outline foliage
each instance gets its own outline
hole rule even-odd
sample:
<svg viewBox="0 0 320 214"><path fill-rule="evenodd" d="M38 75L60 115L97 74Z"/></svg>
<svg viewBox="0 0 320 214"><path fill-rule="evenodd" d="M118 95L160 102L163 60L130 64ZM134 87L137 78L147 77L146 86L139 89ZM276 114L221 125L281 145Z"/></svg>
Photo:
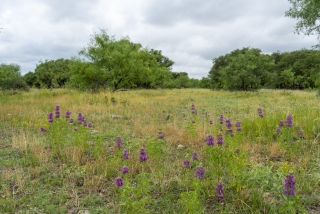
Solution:
<svg viewBox="0 0 320 214"><path fill-rule="evenodd" d="M313 88L318 87L320 80L319 72L320 66L320 51L303 49L301 50L281 53L277 52L271 55L275 61L274 71L276 75L274 83L275 88L293 89L302 89Z"/></svg>
<svg viewBox="0 0 320 214"><path fill-rule="evenodd" d="M244 48L240 50L238 49L233 51L229 54L214 59L213 62L214 64L209 72L209 77L211 81L212 88L216 89L237 90L254 90L258 89L262 87L267 87L271 84L272 80L272 72L271 74L273 63L274 65L272 58L268 55L262 54L260 49Z"/></svg>
<svg viewBox="0 0 320 214"><path fill-rule="evenodd" d="M33 72L29 71L31 72L26 73L23 77L24 80L29 87L35 87L40 88L40 84L37 81L37 77L34 72Z"/></svg>
<svg viewBox="0 0 320 214"><path fill-rule="evenodd" d="M89 44L79 52L80 56L83 56L90 61L78 60L71 67L73 74L72 81L76 83L95 91L99 89L108 87L114 91L123 88L134 88L139 87L154 88L162 84L163 79L169 74L169 70L173 63L173 62L166 57L162 56L161 51L152 50L150 51L139 44L131 42L128 37L121 38L120 40L116 40L114 37L110 37L103 29L100 33L94 33Z"/></svg>
<svg viewBox="0 0 320 214"><path fill-rule="evenodd" d="M319 22L320 14L320 1L316 0L289 0L290 4L291 2L291 8L284 14L288 17L294 18L298 20L297 25L296 23L295 30L297 34L302 33L306 35L317 35L318 40L320 40L320 27ZM319 48L320 43L316 46Z"/></svg>
<svg viewBox="0 0 320 214"><path fill-rule="evenodd" d="M0 88L4 90L13 89L17 89L28 90L28 86L27 85L22 78L20 72L20 66L16 64L1 64L0 67Z"/></svg>
<svg viewBox="0 0 320 214"><path fill-rule="evenodd" d="M33 83L34 86L37 86L43 88L60 88L64 87L67 82L69 81L70 75L70 71L69 66L70 60L61 58L61 59L40 61L36 68L35 69L34 75L36 76L36 80ZM34 79L33 78L30 73L26 78L28 77L30 81Z"/></svg>

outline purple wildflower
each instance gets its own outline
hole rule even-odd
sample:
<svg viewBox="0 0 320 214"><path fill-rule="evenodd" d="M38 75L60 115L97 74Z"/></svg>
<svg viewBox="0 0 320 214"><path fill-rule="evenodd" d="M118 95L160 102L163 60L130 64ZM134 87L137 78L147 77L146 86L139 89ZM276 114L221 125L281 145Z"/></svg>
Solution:
<svg viewBox="0 0 320 214"><path fill-rule="evenodd" d="M192 110L192 114L197 114L197 110L193 109L195 110Z"/></svg>
<svg viewBox="0 0 320 214"><path fill-rule="evenodd" d="M47 130L43 127L41 127L40 130L42 132L46 132Z"/></svg>
<svg viewBox="0 0 320 214"><path fill-rule="evenodd" d="M230 119L231 118L226 118L226 126L227 128L231 128L232 127L232 123Z"/></svg>
<svg viewBox="0 0 320 214"><path fill-rule="evenodd" d="M190 163L189 159L185 159L183 162L183 166L187 168L190 168L191 167L191 163Z"/></svg>
<svg viewBox="0 0 320 214"><path fill-rule="evenodd" d="M236 149L236 153L240 153L240 149Z"/></svg>
<svg viewBox="0 0 320 214"><path fill-rule="evenodd" d="M197 152L193 152L192 155L192 159L194 160L198 160L199 158Z"/></svg>
<svg viewBox="0 0 320 214"><path fill-rule="evenodd" d="M218 137L217 141L216 141L218 145L222 145L224 142L224 138L222 134L220 133L219 132Z"/></svg>
<svg viewBox="0 0 320 214"><path fill-rule="evenodd" d="M158 139L163 139L164 137L165 136L161 133L158 134Z"/></svg>
<svg viewBox="0 0 320 214"><path fill-rule="evenodd" d="M241 124L240 120L239 122L238 120L235 125L237 127L236 130L237 131L239 132L242 131Z"/></svg>
<svg viewBox="0 0 320 214"><path fill-rule="evenodd" d="M286 118L286 126L288 127L292 127L293 123L292 125L292 115L288 115Z"/></svg>
<svg viewBox="0 0 320 214"><path fill-rule="evenodd" d="M210 119L209 124L212 125L213 123L212 119L211 121Z"/></svg>
<svg viewBox="0 0 320 214"><path fill-rule="evenodd" d="M123 150L122 154L122 158L126 160L129 159L129 154L128 150L124 149L126 150Z"/></svg>
<svg viewBox="0 0 320 214"><path fill-rule="evenodd" d="M75 120L71 119L70 118L69 123L73 123L74 121Z"/></svg>
<svg viewBox="0 0 320 214"><path fill-rule="evenodd" d="M192 103L191 108L191 110L195 110L195 105L196 104Z"/></svg>
<svg viewBox="0 0 320 214"><path fill-rule="evenodd" d="M224 120L224 117L221 113L219 120L220 120L220 124L223 124Z"/></svg>
<svg viewBox="0 0 320 214"><path fill-rule="evenodd" d="M207 143L206 141L207 145L212 146L214 145L214 137L211 135L209 135L206 139Z"/></svg>
<svg viewBox="0 0 320 214"><path fill-rule="evenodd" d="M126 166L121 169L121 170L123 174L125 174L129 172L129 168Z"/></svg>
<svg viewBox="0 0 320 214"><path fill-rule="evenodd" d="M139 154L140 154L139 158L141 162L143 162L147 160L148 159L146 151L143 147L141 150L140 148Z"/></svg>
<svg viewBox="0 0 320 214"><path fill-rule="evenodd" d="M78 113L78 124L82 124L84 120L84 115L83 117L82 113Z"/></svg>
<svg viewBox="0 0 320 214"><path fill-rule="evenodd" d="M88 123L88 128L92 128L93 126L93 124L92 123Z"/></svg>
<svg viewBox="0 0 320 214"><path fill-rule="evenodd" d="M264 116L263 111L262 113L262 108L258 108L258 116L263 118Z"/></svg>
<svg viewBox="0 0 320 214"><path fill-rule="evenodd" d="M279 125L281 127L285 126L284 125L284 121L282 120L280 120Z"/></svg>
<svg viewBox="0 0 320 214"><path fill-rule="evenodd" d="M58 118L60 117L60 105L56 105L55 108L55 117Z"/></svg>
<svg viewBox="0 0 320 214"><path fill-rule="evenodd" d="M280 133L281 131L280 127L279 129L278 127L276 130L276 133Z"/></svg>
<svg viewBox="0 0 320 214"><path fill-rule="evenodd" d="M225 202L224 197L224 188L222 184L220 183L218 183L216 187L216 194L217 200L219 203L223 203Z"/></svg>
<svg viewBox="0 0 320 214"><path fill-rule="evenodd" d="M76 127L74 127L74 131L78 131L78 128Z"/></svg>
<svg viewBox="0 0 320 214"><path fill-rule="evenodd" d="M298 135L303 135L305 133L301 130L299 130L298 133Z"/></svg>
<svg viewBox="0 0 320 214"><path fill-rule="evenodd" d="M72 113L68 110L66 113L66 118L69 119L71 114Z"/></svg>
<svg viewBox="0 0 320 214"><path fill-rule="evenodd" d="M51 111L48 115L48 122L51 123L53 122L53 113Z"/></svg>
<svg viewBox="0 0 320 214"><path fill-rule="evenodd" d="M285 179L284 183L284 187L283 190L284 195L291 196L295 195L295 177L292 175L288 174Z"/></svg>
<svg viewBox="0 0 320 214"><path fill-rule="evenodd" d="M109 150L109 152L113 153L114 152L114 148L112 147L110 147Z"/></svg>
<svg viewBox="0 0 320 214"><path fill-rule="evenodd" d="M115 141L116 143L116 148L121 148L122 146L122 142L123 142L122 138L118 136L118 138L117 136Z"/></svg>
<svg viewBox="0 0 320 214"><path fill-rule="evenodd" d="M192 123L195 123L195 120L192 120Z"/></svg>
<svg viewBox="0 0 320 214"><path fill-rule="evenodd" d="M122 177L117 177L115 180L115 185L118 187L120 187L124 185L124 181L123 181Z"/></svg>
<svg viewBox="0 0 320 214"><path fill-rule="evenodd" d="M204 177L204 167L197 167L197 172L196 170L195 177L196 177L200 179L203 179Z"/></svg>

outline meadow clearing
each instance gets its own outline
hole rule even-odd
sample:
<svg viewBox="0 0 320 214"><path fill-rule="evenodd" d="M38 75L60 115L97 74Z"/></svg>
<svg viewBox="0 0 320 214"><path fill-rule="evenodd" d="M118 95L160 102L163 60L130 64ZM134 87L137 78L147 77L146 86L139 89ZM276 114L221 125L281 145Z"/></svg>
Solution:
<svg viewBox="0 0 320 214"><path fill-rule="evenodd" d="M213 91L201 89L159 90L134 90L112 93L107 91L94 94L63 89L57 90L33 90L29 92L19 92L15 94L0 92L0 213L320 213L320 150L319 146L320 124L320 100L315 91L264 90L252 92L239 92Z"/></svg>

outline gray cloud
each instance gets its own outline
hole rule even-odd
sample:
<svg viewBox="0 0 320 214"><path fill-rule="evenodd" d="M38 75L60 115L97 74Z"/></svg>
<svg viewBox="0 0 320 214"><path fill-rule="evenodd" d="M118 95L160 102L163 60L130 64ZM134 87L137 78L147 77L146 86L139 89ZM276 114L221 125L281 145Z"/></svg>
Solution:
<svg viewBox="0 0 320 214"><path fill-rule="evenodd" d="M87 45L93 32L102 29L106 29L108 34L117 38L129 36L132 42L140 43L145 47L161 50L163 54L175 61L174 70L188 72L190 77L199 78L206 76L212 65L212 59L230 52L236 49L246 47L258 48L267 53L278 51L290 51L304 48L308 48L317 43L316 37L309 37L293 34L295 20L284 17L285 11L289 9L290 5L287 0L215 0L211 1L203 0L194 1L190 0L164 0L160 2L155 0L138 0L134 1L124 0L110 0L106 1L100 0L71 0L62 2L50 0L32 0L26 1L20 0L10 1L6 0L0 4L0 25L3 29L0 35L0 63L16 63L22 66L22 74L34 69L39 60L65 58L69 58L77 55L78 51Z"/></svg>

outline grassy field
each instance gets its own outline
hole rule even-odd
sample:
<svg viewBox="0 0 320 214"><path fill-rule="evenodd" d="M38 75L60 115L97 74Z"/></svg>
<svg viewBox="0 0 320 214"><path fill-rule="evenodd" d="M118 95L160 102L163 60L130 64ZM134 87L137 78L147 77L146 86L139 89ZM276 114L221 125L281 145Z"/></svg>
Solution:
<svg viewBox="0 0 320 214"><path fill-rule="evenodd" d="M188 90L146 90L124 91L115 93L105 92L94 94L65 90L33 90L28 93L0 93L0 213L320 213L320 151L318 139L320 132L320 101L315 92L262 90L255 92L229 92L192 89ZM53 122L48 122L48 115L51 111ZM70 118L66 118L66 111L72 112ZM292 115L292 127L289 121ZM75 122L70 123L71 117Z"/></svg>

